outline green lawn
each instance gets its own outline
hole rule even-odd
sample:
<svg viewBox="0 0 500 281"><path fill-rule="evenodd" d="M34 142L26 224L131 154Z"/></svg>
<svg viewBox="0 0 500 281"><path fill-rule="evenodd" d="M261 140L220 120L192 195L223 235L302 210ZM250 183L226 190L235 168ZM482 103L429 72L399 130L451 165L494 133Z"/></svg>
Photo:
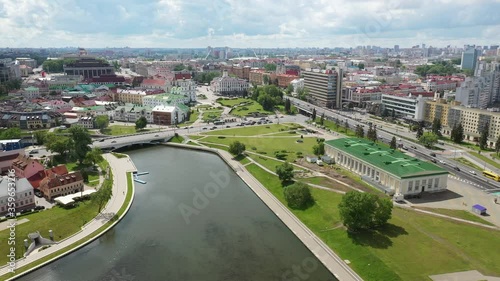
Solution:
<svg viewBox="0 0 500 281"><path fill-rule="evenodd" d="M216 120L220 119L221 115L223 111L224 110L212 110L208 111L204 111L203 114L203 121L209 121Z"/></svg>
<svg viewBox="0 0 500 281"><path fill-rule="evenodd" d="M257 112L264 114L275 114L273 113L275 112L271 111L264 110L262 106L254 100L250 99L238 98L240 99L228 100L219 100L218 102L221 104L225 106L230 107L236 106L231 112L232 115L239 116L241 117L248 116L250 113ZM240 105L243 101L246 105Z"/></svg>
<svg viewBox="0 0 500 281"><path fill-rule="evenodd" d="M483 170L483 168L473 163L467 159L463 157L457 157L459 158L454 158L454 160L465 165L470 167L474 169L481 170Z"/></svg>
<svg viewBox="0 0 500 281"><path fill-rule="evenodd" d="M124 158L128 156L125 154L113 152L110 153L117 158Z"/></svg>
<svg viewBox="0 0 500 281"><path fill-rule="evenodd" d="M342 122L341 126L337 126L334 121L324 120L322 126L324 126L332 131L340 133L350 137L354 137L355 136L354 125L348 123L350 127L347 129L347 133L345 127L344 128L345 123ZM320 120L320 117L317 117L315 122L317 123L315 124L319 124ZM367 129L365 127L365 134L367 133Z"/></svg>
<svg viewBox="0 0 500 281"><path fill-rule="evenodd" d="M135 124L132 124L128 125L114 125L110 126L102 132L108 135L114 135L112 136L119 135L123 135L134 134L140 132L149 131L149 129L145 129L137 131L135 128Z"/></svg>
<svg viewBox="0 0 500 281"><path fill-rule="evenodd" d="M88 183L86 183L87 185L92 186L97 186L99 177L99 172L94 170L87 170L88 178ZM67 167L68 171L82 171L82 170L87 168L87 166L83 165L81 165L77 162L68 162L70 163L65 163L66 167Z"/></svg>
<svg viewBox="0 0 500 281"><path fill-rule="evenodd" d="M480 223L492 226L494 226L495 225L491 223L472 213L468 211L462 210L447 209L439 208L417 207L415 208L420 209L428 211L445 215L453 217L471 221Z"/></svg>
<svg viewBox="0 0 500 281"><path fill-rule="evenodd" d="M253 136L270 133L279 132L283 130L290 130L290 124L268 124L264 125L256 125L245 127L238 127L222 130L207 132L201 134L206 135L225 135L248 136Z"/></svg>
<svg viewBox="0 0 500 281"><path fill-rule="evenodd" d="M184 139L182 136L178 135L173 137L167 142L177 143L181 143L185 140Z"/></svg>
<svg viewBox="0 0 500 281"><path fill-rule="evenodd" d="M192 141L188 141L187 144L189 145L196 146L200 146L200 145Z"/></svg>
<svg viewBox="0 0 500 281"><path fill-rule="evenodd" d="M279 166L283 164L283 162L277 160L271 159L253 154L249 154L248 158L249 157L258 163L265 167L271 171L275 172L276 170L276 166Z"/></svg>
<svg viewBox="0 0 500 281"><path fill-rule="evenodd" d="M244 165L250 163L250 161L246 155L241 154L234 158L234 159L238 161L242 164Z"/></svg>
<svg viewBox="0 0 500 281"><path fill-rule="evenodd" d="M198 118L200 114L200 112L199 112L195 110L196 111L193 111L190 115L190 116L189 120L184 122L185 125L186 123L186 125L194 123Z"/></svg>
<svg viewBox="0 0 500 281"><path fill-rule="evenodd" d="M103 231L113 223L114 223L114 219L106 223L97 230L90 235L85 238L47 256L31 263L30 264L20 268L17 268L15 274L19 274L47 261L60 255L92 239ZM127 194L124 203L120 209L117 213L115 217L117 218L121 216L125 211L132 198L133 187L132 182L132 175L129 171L127 174ZM5 280L14 276L14 274L10 273L0 277L0 280Z"/></svg>
<svg viewBox="0 0 500 281"><path fill-rule="evenodd" d="M190 135L188 136L190 139L197 140L202 138L205 136L197 135Z"/></svg>
<svg viewBox="0 0 500 281"><path fill-rule="evenodd" d="M301 181L303 181L302 182L314 184L330 188L337 190L348 192L348 191L352 191L352 189L332 180L328 178L324 177L311 177L307 178L301 178L296 180Z"/></svg>
<svg viewBox="0 0 500 281"><path fill-rule="evenodd" d="M491 159L484 155L477 152L469 152L469 153L482 161L487 163L493 166L498 169L500 169L500 164L492 159Z"/></svg>
<svg viewBox="0 0 500 281"><path fill-rule="evenodd" d="M497 262L500 258L500 253L491 247L500 243L500 237L499 232L418 213L414 211L398 208L394 209L392 218L387 226L377 231L370 233L349 233L342 228L336 228L340 222L339 213L337 207L342 195L335 193L312 188L311 192L317 202L307 210L290 210L342 258L351 261L350 266L365 280L429 280L429 275L476 269L487 275L500 275L500 266ZM279 179L253 164L245 167L261 182L282 202L286 205Z"/></svg>
<svg viewBox="0 0 500 281"><path fill-rule="evenodd" d="M237 140L245 144L247 150L251 150L257 152L265 152L265 155L274 157L276 151L286 150L287 158L288 161L293 161L296 157L296 152L300 151L304 156L307 155L312 154L312 148L316 143L316 138L304 138L302 143L297 143L296 140L300 139L300 137L294 138L281 138L277 139L269 138L257 138L235 137L226 137L222 139L215 136L208 136L201 141L205 142L228 145L234 141ZM257 148L254 150L251 148L253 147Z"/></svg>

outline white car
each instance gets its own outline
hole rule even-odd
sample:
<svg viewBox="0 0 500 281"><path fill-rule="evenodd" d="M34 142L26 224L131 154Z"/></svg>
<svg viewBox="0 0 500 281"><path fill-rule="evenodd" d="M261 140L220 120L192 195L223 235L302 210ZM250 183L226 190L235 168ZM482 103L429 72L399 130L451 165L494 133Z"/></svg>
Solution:
<svg viewBox="0 0 500 281"><path fill-rule="evenodd" d="M439 160L439 163L442 164L446 164L445 161L441 160Z"/></svg>
<svg viewBox="0 0 500 281"><path fill-rule="evenodd" d="M471 170L470 173L474 175L476 175L476 172Z"/></svg>

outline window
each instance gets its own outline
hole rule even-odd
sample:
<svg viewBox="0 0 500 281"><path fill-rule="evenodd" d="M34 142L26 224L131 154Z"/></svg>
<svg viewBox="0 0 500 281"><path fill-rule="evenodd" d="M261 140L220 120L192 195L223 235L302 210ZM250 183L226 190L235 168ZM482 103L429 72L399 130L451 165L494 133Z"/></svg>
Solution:
<svg viewBox="0 0 500 281"><path fill-rule="evenodd" d="M415 187L419 187L420 185L420 180L416 180L415 183Z"/></svg>
<svg viewBox="0 0 500 281"><path fill-rule="evenodd" d="M434 188L438 188L439 184L439 178L435 178L434 183Z"/></svg>
<svg viewBox="0 0 500 281"><path fill-rule="evenodd" d="M412 191L413 187L413 181L409 181L408 186L408 191Z"/></svg>
<svg viewBox="0 0 500 281"><path fill-rule="evenodd" d="M429 179L427 185L427 189L432 189L432 183L433 179Z"/></svg>
<svg viewBox="0 0 500 281"><path fill-rule="evenodd" d="M423 179L425 180L422 180L422 188L425 188L427 180Z"/></svg>

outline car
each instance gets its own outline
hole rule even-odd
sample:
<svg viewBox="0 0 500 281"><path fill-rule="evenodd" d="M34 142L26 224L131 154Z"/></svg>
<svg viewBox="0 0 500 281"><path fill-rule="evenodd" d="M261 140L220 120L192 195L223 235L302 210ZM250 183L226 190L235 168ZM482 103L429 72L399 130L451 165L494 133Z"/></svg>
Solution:
<svg viewBox="0 0 500 281"><path fill-rule="evenodd" d="M33 209L36 210L44 210L45 208L45 206L44 206L38 205L40 206L37 206Z"/></svg>
<svg viewBox="0 0 500 281"><path fill-rule="evenodd" d="M106 139L103 139L99 140L99 142L104 142L105 140Z"/></svg>
<svg viewBox="0 0 500 281"><path fill-rule="evenodd" d="M157 135L156 133L155 137L159 137L158 133Z"/></svg>
<svg viewBox="0 0 500 281"><path fill-rule="evenodd" d="M411 146L412 149L417 149L417 147L415 146Z"/></svg>
<svg viewBox="0 0 500 281"><path fill-rule="evenodd" d="M244 126L242 124L238 124L235 126Z"/></svg>
<svg viewBox="0 0 500 281"><path fill-rule="evenodd" d="M476 175L476 172L472 170L470 171L469 171L472 175Z"/></svg>
<svg viewBox="0 0 500 281"><path fill-rule="evenodd" d="M269 123L273 123L273 121L271 120L266 121Z"/></svg>
<svg viewBox="0 0 500 281"><path fill-rule="evenodd" d="M207 128L205 127L203 127L202 130L207 130Z"/></svg>
<svg viewBox="0 0 500 281"><path fill-rule="evenodd" d="M39 152L37 149L34 149L30 151L30 154L35 154Z"/></svg>
<svg viewBox="0 0 500 281"><path fill-rule="evenodd" d="M42 198L43 197L43 193L39 191L35 191L34 194L36 196L40 198Z"/></svg>
<svg viewBox="0 0 500 281"><path fill-rule="evenodd" d="M434 163L437 163L436 159L431 159L430 161Z"/></svg>
<svg viewBox="0 0 500 281"><path fill-rule="evenodd" d="M191 126L188 128L192 129L195 127Z"/></svg>
<svg viewBox="0 0 500 281"><path fill-rule="evenodd" d="M232 126L227 125L226 128L230 128Z"/></svg>
<svg viewBox="0 0 500 281"><path fill-rule="evenodd" d="M112 141L111 143L116 143L116 141Z"/></svg>
<svg viewBox="0 0 500 281"><path fill-rule="evenodd" d="M442 160L439 160L439 163L442 164L446 164L446 162Z"/></svg>
<svg viewBox="0 0 500 281"><path fill-rule="evenodd" d="M430 153L430 156L435 157L436 157L436 154L434 153Z"/></svg>
<svg viewBox="0 0 500 281"><path fill-rule="evenodd" d="M401 147L405 150L408 150L409 148L405 146Z"/></svg>
<svg viewBox="0 0 500 281"><path fill-rule="evenodd" d="M459 167L457 166L456 166L453 168L457 171L461 171Z"/></svg>

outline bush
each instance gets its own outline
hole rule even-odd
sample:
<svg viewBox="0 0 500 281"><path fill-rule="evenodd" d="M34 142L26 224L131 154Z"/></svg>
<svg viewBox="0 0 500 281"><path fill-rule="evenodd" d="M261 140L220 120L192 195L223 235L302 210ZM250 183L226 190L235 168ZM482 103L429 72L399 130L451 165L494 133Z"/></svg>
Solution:
<svg viewBox="0 0 500 281"><path fill-rule="evenodd" d="M267 152L263 151L257 151L257 153L262 154L267 154Z"/></svg>
<svg viewBox="0 0 500 281"><path fill-rule="evenodd" d="M250 150L256 150L256 147L254 146L250 148L252 149Z"/></svg>
<svg viewBox="0 0 500 281"><path fill-rule="evenodd" d="M290 134L295 134L297 132L295 131L289 131Z"/></svg>
<svg viewBox="0 0 500 281"><path fill-rule="evenodd" d="M356 191L351 191L344 194L339 205L340 216L345 226L352 231L372 229L384 225L391 217L393 205L391 201L387 198L382 198L374 194L364 193Z"/></svg>
<svg viewBox="0 0 500 281"><path fill-rule="evenodd" d="M287 153L287 150L281 150L282 153Z"/></svg>
<svg viewBox="0 0 500 281"><path fill-rule="evenodd" d="M293 184L284 188L284 196L287 203L290 208L295 209L305 209L314 204L314 200L311 194L309 187L305 184L301 182L297 182Z"/></svg>
<svg viewBox="0 0 500 281"><path fill-rule="evenodd" d="M302 152L298 151L296 153L297 156L304 154Z"/></svg>
<svg viewBox="0 0 500 281"><path fill-rule="evenodd" d="M223 136L218 136L219 139L225 139L227 137Z"/></svg>

